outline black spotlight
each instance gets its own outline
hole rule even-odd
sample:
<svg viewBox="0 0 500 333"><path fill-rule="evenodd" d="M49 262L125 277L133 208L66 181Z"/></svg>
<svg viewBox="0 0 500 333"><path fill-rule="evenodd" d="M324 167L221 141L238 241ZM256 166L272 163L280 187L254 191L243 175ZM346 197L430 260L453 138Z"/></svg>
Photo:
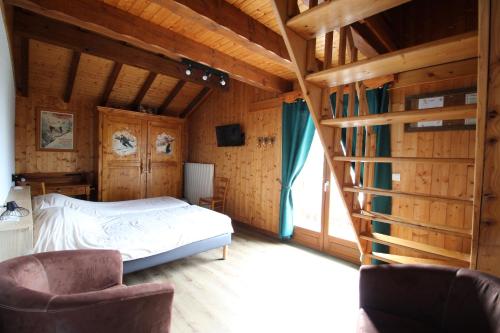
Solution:
<svg viewBox="0 0 500 333"><path fill-rule="evenodd" d="M227 83L223 75L220 76L220 80L219 82L221 86L225 86Z"/></svg>
<svg viewBox="0 0 500 333"><path fill-rule="evenodd" d="M192 65L190 64L188 64L186 69L185 72L186 75L189 76L192 74Z"/></svg>
<svg viewBox="0 0 500 333"><path fill-rule="evenodd" d="M210 78L211 74L209 70L206 70L203 75L202 78L202 80L206 81Z"/></svg>

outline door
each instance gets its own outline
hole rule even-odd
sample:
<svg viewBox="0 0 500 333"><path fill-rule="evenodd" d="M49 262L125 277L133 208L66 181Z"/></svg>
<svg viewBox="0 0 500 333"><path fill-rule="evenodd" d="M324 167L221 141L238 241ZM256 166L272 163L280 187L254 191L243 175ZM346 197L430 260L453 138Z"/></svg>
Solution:
<svg viewBox="0 0 500 333"><path fill-rule="evenodd" d="M101 199L103 201L116 201L138 199L144 198L146 194L146 172L145 167L147 128L147 123L137 118L102 115L102 120L101 124L102 132L102 160Z"/></svg>
<svg viewBox="0 0 500 333"><path fill-rule="evenodd" d="M177 197L181 197L181 180L182 176L181 163L181 129L179 124L153 121L148 121L148 140L147 163L147 197L170 196Z"/></svg>
<svg viewBox="0 0 500 333"><path fill-rule="evenodd" d="M324 151L317 133L315 133L309 154L302 170L293 185L292 191L294 210L294 231L293 240L304 245L353 262L359 262L359 252L354 241L355 237L350 225L348 212L343 205L338 188L329 184L333 179L324 156Z"/></svg>

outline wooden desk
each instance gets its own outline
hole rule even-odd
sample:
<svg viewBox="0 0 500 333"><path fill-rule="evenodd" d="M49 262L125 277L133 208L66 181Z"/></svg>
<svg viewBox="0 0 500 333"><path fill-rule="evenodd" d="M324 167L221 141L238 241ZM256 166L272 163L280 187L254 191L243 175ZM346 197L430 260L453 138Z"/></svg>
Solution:
<svg viewBox="0 0 500 333"><path fill-rule="evenodd" d="M75 172L73 173L28 173L17 175L21 178L25 179L25 183L21 181L17 181L16 184L21 185L31 182L44 183L45 187L45 193L58 193L70 196L83 196L89 201L93 182L93 177L91 173L81 172ZM32 190L33 196L42 194Z"/></svg>
<svg viewBox="0 0 500 333"><path fill-rule="evenodd" d="M59 183L48 183L45 185L47 193L58 193L63 194L69 196L75 196L80 195L85 196L87 200L90 200L90 194L91 188L90 184L81 184Z"/></svg>

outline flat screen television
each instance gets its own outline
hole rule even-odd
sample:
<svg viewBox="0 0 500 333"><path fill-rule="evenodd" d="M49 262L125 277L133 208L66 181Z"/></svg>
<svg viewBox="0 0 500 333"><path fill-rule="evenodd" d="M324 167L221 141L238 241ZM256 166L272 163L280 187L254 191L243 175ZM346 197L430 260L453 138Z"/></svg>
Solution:
<svg viewBox="0 0 500 333"><path fill-rule="evenodd" d="M239 146L244 145L245 141L244 133L242 133L240 124L229 124L231 125L216 126L216 130L217 144L218 147Z"/></svg>

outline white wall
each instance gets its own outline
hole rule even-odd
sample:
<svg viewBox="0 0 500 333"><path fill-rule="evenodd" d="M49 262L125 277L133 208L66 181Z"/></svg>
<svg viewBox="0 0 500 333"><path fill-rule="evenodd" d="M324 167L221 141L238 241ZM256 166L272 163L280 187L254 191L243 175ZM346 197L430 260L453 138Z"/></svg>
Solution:
<svg viewBox="0 0 500 333"><path fill-rule="evenodd" d="M15 124L15 90L13 72L13 65L11 59L10 47L8 42L5 24L4 9L0 3L0 94L0 204L3 204L12 185L11 176L14 172L15 164L14 158L15 140L14 136Z"/></svg>

